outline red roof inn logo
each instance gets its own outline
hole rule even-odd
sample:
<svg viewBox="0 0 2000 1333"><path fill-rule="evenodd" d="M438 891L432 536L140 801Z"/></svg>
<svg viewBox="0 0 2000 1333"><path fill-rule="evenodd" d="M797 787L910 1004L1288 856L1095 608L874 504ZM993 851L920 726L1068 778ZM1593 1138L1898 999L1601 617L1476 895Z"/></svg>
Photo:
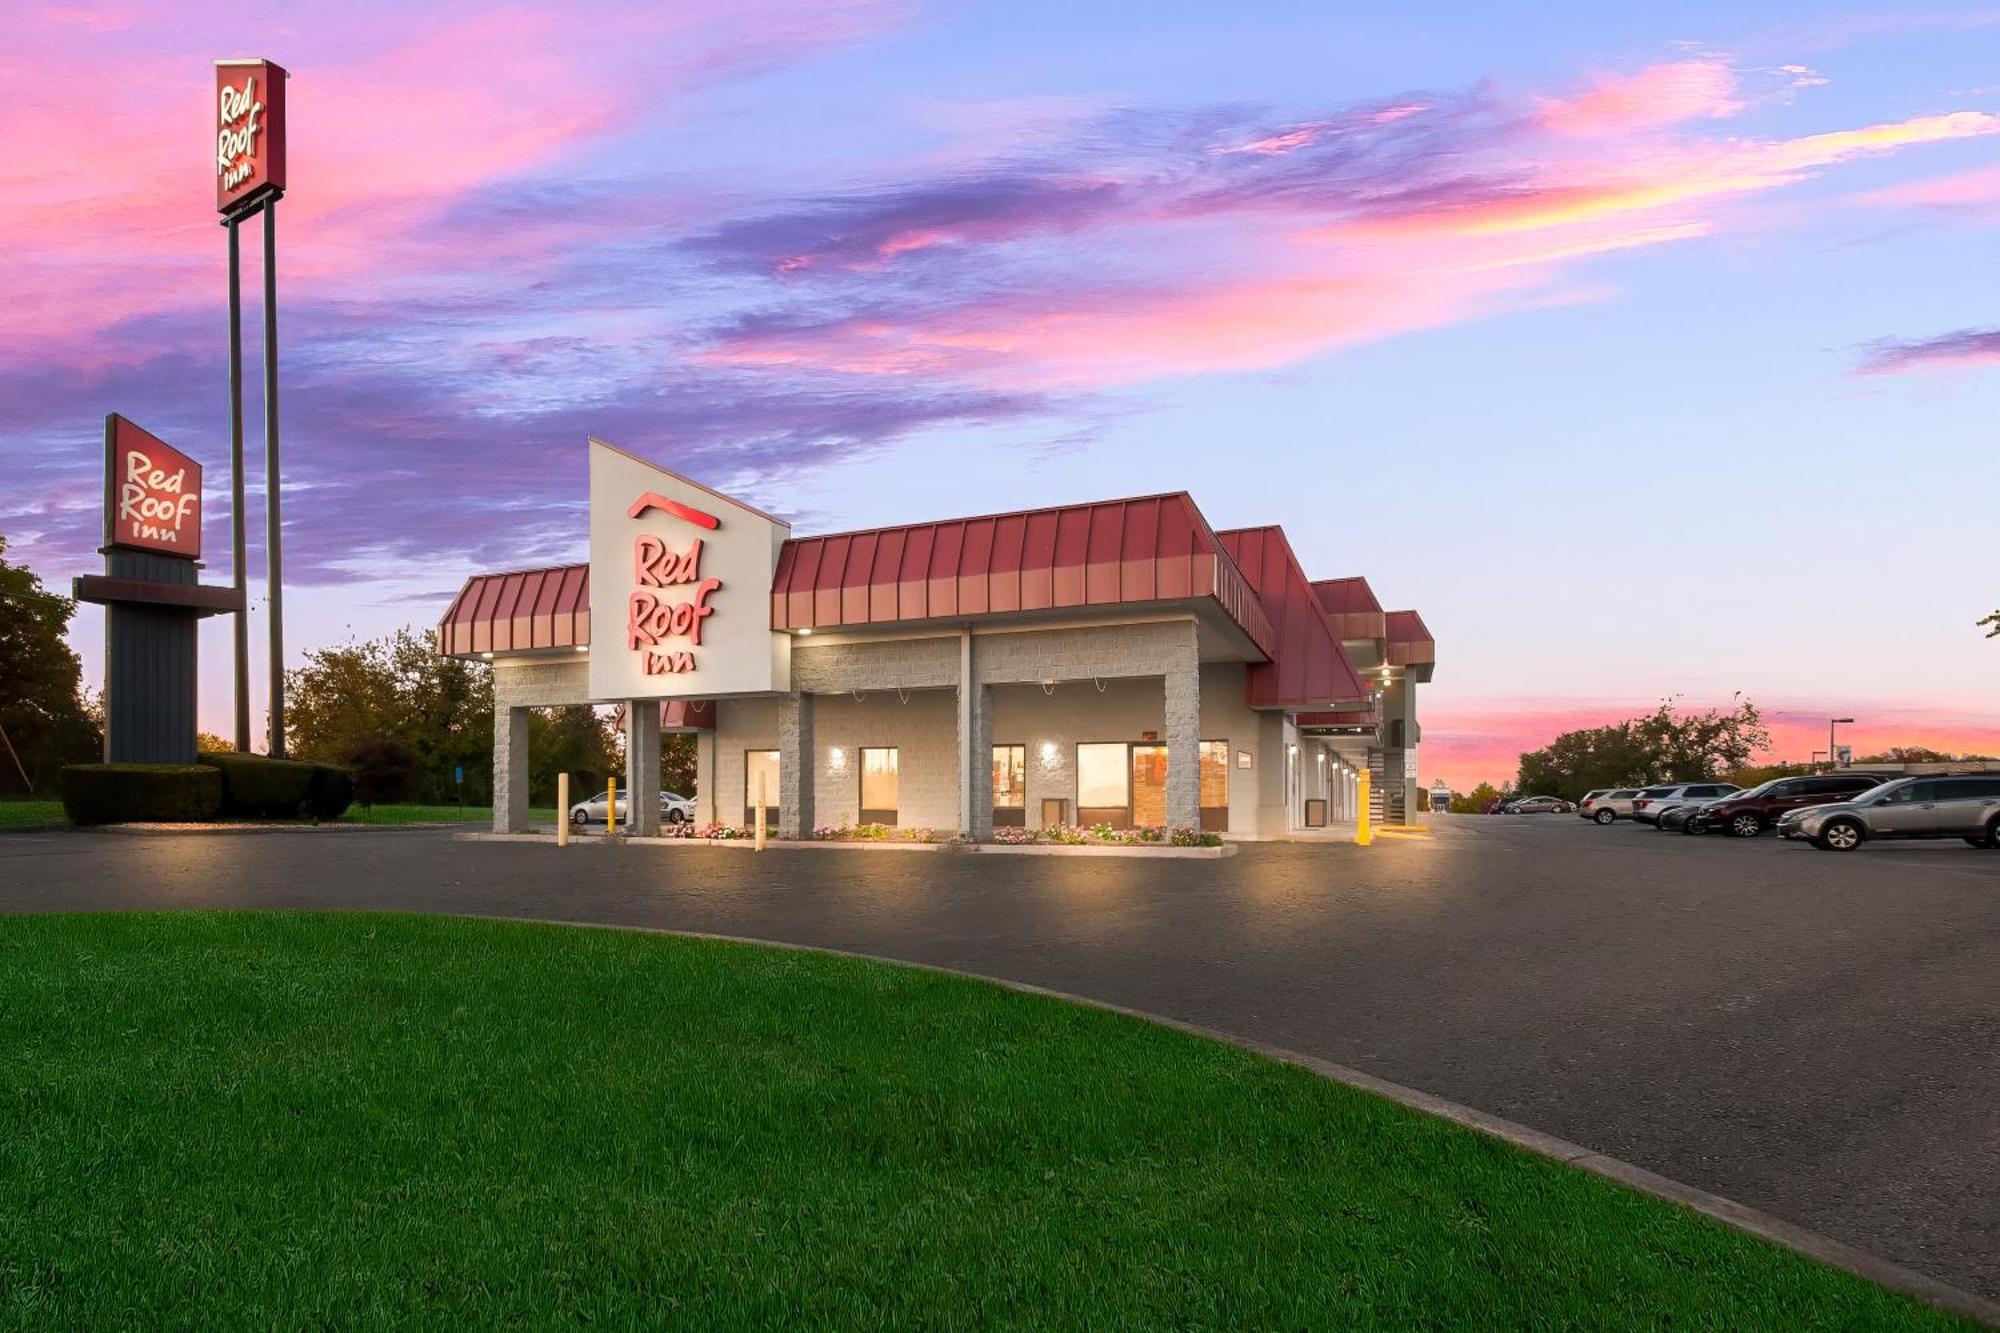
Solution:
<svg viewBox="0 0 2000 1333"><path fill-rule="evenodd" d="M723 586L719 578L701 578L702 538L695 538L689 547L677 552L669 548L665 540L651 533L640 533L633 541L634 588L627 599L627 649L642 654L643 673L649 676L684 673L695 669L695 655L686 649L667 646L670 640L685 639L691 646L701 646L703 621L715 611L706 600ZM714 531L721 525L716 517L649 491L629 508L628 517L637 518L651 509L661 510L705 530ZM665 589L692 586L692 596L685 600L667 600Z"/></svg>
<svg viewBox="0 0 2000 1333"><path fill-rule="evenodd" d="M268 60L232 60L215 62L217 125L215 162L218 211L228 214L247 207L268 195L282 193L285 185L284 111L286 71Z"/></svg>
<svg viewBox="0 0 2000 1333"><path fill-rule="evenodd" d="M107 419L107 544L198 560L201 553L201 499L202 469L197 462L115 413Z"/></svg>

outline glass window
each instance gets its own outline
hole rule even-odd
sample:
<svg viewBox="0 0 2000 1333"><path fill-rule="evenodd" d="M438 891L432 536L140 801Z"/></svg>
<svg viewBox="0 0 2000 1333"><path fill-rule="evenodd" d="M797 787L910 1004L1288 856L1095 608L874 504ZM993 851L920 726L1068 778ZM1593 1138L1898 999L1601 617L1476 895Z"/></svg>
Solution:
<svg viewBox="0 0 2000 1333"><path fill-rule="evenodd" d="M1229 801L1228 792L1230 747L1228 741L1202 741L1199 748L1199 806L1209 809L1227 807Z"/></svg>
<svg viewBox="0 0 2000 1333"><path fill-rule="evenodd" d="M1125 808L1129 802L1128 745L1121 743L1083 743L1077 745L1077 802L1079 809Z"/></svg>
<svg viewBox="0 0 2000 1333"><path fill-rule="evenodd" d="M864 822L894 823L899 805L899 751L895 748L865 748L861 748L861 817Z"/></svg>
<svg viewBox="0 0 2000 1333"><path fill-rule="evenodd" d="M992 790L993 804L996 809L1025 809L1026 745L994 745L992 749Z"/></svg>
<svg viewBox="0 0 2000 1333"><path fill-rule="evenodd" d="M1937 800L1979 800L1990 799L2000 794L2000 778L1972 776L1946 779L1937 782Z"/></svg>
<svg viewBox="0 0 2000 1333"><path fill-rule="evenodd" d="M763 780L763 796L767 809L767 820L779 805L779 750L755 750L745 752L745 788L744 805L746 812L746 823L752 822L759 797L759 779Z"/></svg>

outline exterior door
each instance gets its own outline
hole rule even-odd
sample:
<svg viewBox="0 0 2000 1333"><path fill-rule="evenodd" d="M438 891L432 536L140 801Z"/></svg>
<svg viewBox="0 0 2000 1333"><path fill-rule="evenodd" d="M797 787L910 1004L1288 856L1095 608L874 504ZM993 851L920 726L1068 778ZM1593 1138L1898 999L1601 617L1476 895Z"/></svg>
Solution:
<svg viewBox="0 0 2000 1333"><path fill-rule="evenodd" d="M1108 743L1080 743L1076 746L1077 824L1084 826L1102 823L1122 828L1131 824L1131 765L1127 745L1123 742Z"/></svg>
<svg viewBox="0 0 2000 1333"><path fill-rule="evenodd" d="M1136 827L1164 827L1167 822L1166 793L1167 769L1167 747L1158 743L1131 746L1131 824Z"/></svg>
<svg viewBox="0 0 2000 1333"><path fill-rule="evenodd" d="M862 747L861 752L860 822L895 826L898 822L899 802L899 751L895 748L878 748Z"/></svg>
<svg viewBox="0 0 2000 1333"><path fill-rule="evenodd" d="M1024 827L1026 822L1026 745L999 744L992 747L992 799L994 827Z"/></svg>

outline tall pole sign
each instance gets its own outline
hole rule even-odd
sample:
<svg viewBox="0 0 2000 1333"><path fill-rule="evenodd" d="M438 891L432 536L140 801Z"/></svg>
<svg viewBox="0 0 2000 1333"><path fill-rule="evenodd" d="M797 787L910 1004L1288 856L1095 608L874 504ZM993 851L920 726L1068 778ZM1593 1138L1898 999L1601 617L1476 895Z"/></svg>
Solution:
<svg viewBox="0 0 2000 1333"><path fill-rule="evenodd" d="M215 155L217 206L228 233L230 438L232 475L232 546L234 583L239 599L234 647L236 749L250 749L248 622L246 590L239 224L253 213L264 213L264 379L270 700L270 753L277 758L285 754L283 679L282 534L277 364L275 209L286 187L286 70L267 59L236 59L215 61L216 132Z"/></svg>

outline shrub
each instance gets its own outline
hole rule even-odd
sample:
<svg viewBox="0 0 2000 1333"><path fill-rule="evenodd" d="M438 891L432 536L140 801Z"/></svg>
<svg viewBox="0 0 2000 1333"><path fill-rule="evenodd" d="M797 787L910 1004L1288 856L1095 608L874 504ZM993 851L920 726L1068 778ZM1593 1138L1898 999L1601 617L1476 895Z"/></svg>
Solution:
<svg viewBox="0 0 2000 1333"><path fill-rule="evenodd" d="M86 825L141 821L196 822L213 820L223 809L223 777L215 767L202 764L98 764L67 765L62 771L61 786L65 813L73 823Z"/></svg>
<svg viewBox="0 0 2000 1333"><path fill-rule="evenodd" d="M222 782L224 815L253 818L336 818L347 806L351 790L333 776L345 772L329 765L235 752L202 754L197 762L219 770Z"/></svg>
<svg viewBox="0 0 2000 1333"><path fill-rule="evenodd" d="M415 790L422 774L422 763L412 750L402 742L392 737L376 735L357 741L344 756L352 781L353 797L366 809L377 803L407 799Z"/></svg>

